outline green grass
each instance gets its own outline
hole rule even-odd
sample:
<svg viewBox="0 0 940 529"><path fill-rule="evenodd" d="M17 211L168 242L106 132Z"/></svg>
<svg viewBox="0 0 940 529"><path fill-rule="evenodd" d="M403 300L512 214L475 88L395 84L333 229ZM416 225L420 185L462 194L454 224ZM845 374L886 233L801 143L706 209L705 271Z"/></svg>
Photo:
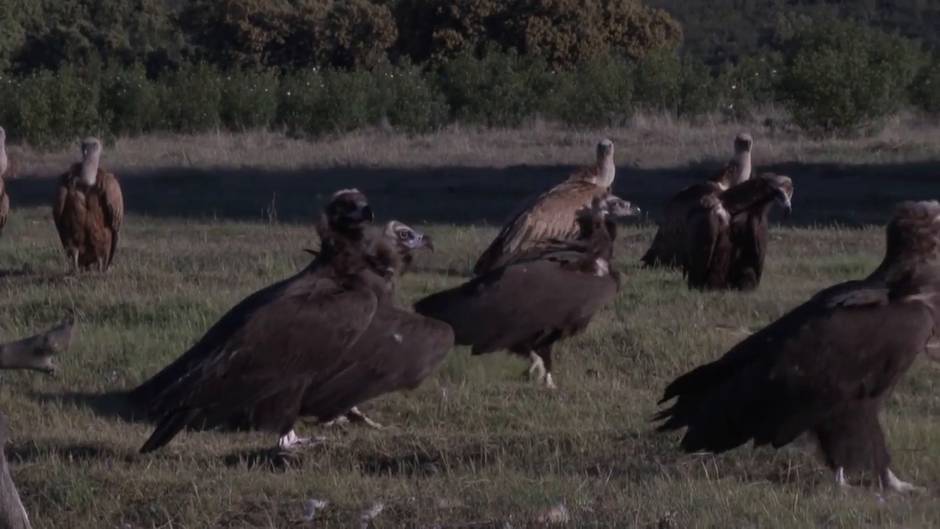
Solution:
<svg viewBox="0 0 940 529"><path fill-rule="evenodd" d="M79 316L78 333L56 376L0 372L0 409L9 415L14 436L6 454L36 528L87 528L314 527L303 519L303 503L312 497L330 502L317 516L316 527L358 527L359 513L379 501L385 506L373 527L526 527L555 505L566 506L572 527L712 528L787 528L932 527L940 520L940 385L936 366L919 360L886 405L885 422L899 477L929 488L925 495L877 497L871 488L836 491L808 441L779 451L743 448L720 457L680 455L676 436L652 434L649 419L664 385L673 377L724 352L747 332L762 327L824 286L868 273L877 263L884 244L882 229L774 229L764 284L753 294L688 292L678 274L638 269L636 262L652 236L651 227L625 227L616 252L625 283L616 303L598 316L585 334L560 345L556 355L557 392L540 389L521 378L527 362L501 353L472 359L466 349L455 349L438 371L413 393L384 396L362 407L373 419L390 426L382 432L354 426L329 430L313 424L299 424L300 433L326 435L327 442L288 462L271 456L272 436L259 433L185 432L161 452L143 457L136 453L151 428L96 411L85 396L133 386L180 354L234 303L258 288L291 274L308 261L301 249L315 244L311 226L129 217L116 268L108 277L90 273L74 281L63 278L64 262L47 209L19 209L0 241L0 337L9 341L52 325L71 309ZM419 256L418 271L404 278L400 295L406 301L456 283L494 232L491 228L428 225L438 252Z"/></svg>

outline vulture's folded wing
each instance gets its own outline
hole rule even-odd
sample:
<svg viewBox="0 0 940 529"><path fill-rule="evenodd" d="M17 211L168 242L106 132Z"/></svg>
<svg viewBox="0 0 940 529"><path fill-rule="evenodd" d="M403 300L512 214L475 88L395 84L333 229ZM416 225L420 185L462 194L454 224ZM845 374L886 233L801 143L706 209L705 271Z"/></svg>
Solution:
<svg viewBox="0 0 940 529"><path fill-rule="evenodd" d="M680 377L667 387L662 403L676 397L672 407L658 414L656 418L665 420L660 430L687 428L682 447L689 451L705 450L718 452L730 449L752 440L757 444L784 445L811 428L845 402L876 397L895 384L919 352L923 351L933 332L933 321L929 309L919 301L888 301L882 288L859 282L851 282L828 289L733 348L719 360L702 366Z"/></svg>
<svg viewBox="0 0 940 529"><path fill-rule="evenodd" d="M387 304L379 305L369 327L354 345L348 349L339 363L329 374L312 382L304 396L301 415L318 417L322 420L329 420L355 406L380 395L399 390L415 388L441 363L454 344L454 335L449 325Z"/></svg>
<svg viewBox="0 0 940 529"><path fill-rule="evenodd" d="M474 274L479 275L509 263L522 251L531 244L549 239L567 239L576 238L578 234L577 217L578 210L590 205L594 197L605 192L602 188L586 182L566 181L540 196L530 205L513 217L502 229L494 240L480 257L474 267Z"/></svg>
<svg viewBox="0 0 940 529"><path fill-rule="evenodd" d="M719 201L703 199L703 204L690 212L687 221L685 251L684 250L685 271L688 277L688 285L693 288L722 287L722 280L727 274L731 256L729 225L730 218L721 205Z"/></svg>
<svg viewBox="0 0 940 529"><path fill-rule="evenodd" d="M473 346L474 353L484 353L510 347L544 329L588 318L613 299L618 289L617 284L611 277L601 277L568 269L563 263L543 259L517 263L488 273L458 287L431 295L417 302L414 309L420 314L446 322L453 327L457 344Z"/></svg>
<svg viewBox="0 0 940 529"><path fill-rule="evenodd" d="M348 348L357 341L370 323L377 307L376 295L368 289L345 289L326 279L312 277L293 282L245 319L242 324L219 343L206 345L210 352L193 365L181 378L161 395L161 408L167 411L154 433L141 450L145 452L158 448L167 442L188 423L198 418L213 424L225 422L235 417L246 418L256 428L280 431L292 425L299 411L301 398L306 387L323 372L330 372Z"/></svg>

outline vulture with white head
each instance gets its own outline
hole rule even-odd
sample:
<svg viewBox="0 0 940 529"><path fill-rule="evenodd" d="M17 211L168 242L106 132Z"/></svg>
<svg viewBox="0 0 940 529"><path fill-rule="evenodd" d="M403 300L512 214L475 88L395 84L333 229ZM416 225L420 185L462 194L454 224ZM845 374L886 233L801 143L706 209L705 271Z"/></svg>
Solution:
<svg viewBox="0 0 940 529"><path fill-rule="evenodd" d="M790 178L781 175L765 174L722 192L706 196L689 212L686 231L687 241L683 270L687 277L689 288L753 290L760 284L768 243L768 215L773 204L780 204L786 215L790 213L794 188Z"/></svg>
<svg viewBox="0 0 940 529"><path fill-rule="evenodd" d="M673 196L666 205L664 215L650 248L641 259L645 266L683 267L684 261L687 220L690 210L697 206L704 197L722 192L749 180L751 176L751 152L753 140L750 134L742 133L734 139L734 156L720 171L704 182L686 187Z"/></svg>
<svg viewBox="0 0 940 529"><path fill-rule="evenodd" d="M558 341L582 332L596 313L613 300L619 289L619 274L611 268L614 240L616 236L614 217L635 215L637 210L627 202L612 195L595 198L590 206L584 208L577 214L580 237L576 240L549 240L528 249L507 265L492 270L454 288L431 295L415 303L415 312L449 323L453 329L457 344L471 346L474 355L504 350L529 358L532 363L528 373L550 389L555 387L552 375L552 347Z"/></svg>
<svg viewBox="0 0 940 529"><path fill-rule="evenodd" d="M150 412L159 417L155 431L140 450L145 453L163 447L181 430L191 424L224 425L236 423L277 433L281 449L306 444L293 430L294 422L303 414L327 421L345 413L358 404L383 393L416 387L443 359L453 342L452 330L441 322L403 317L382 320L388 325L372 336L368 332L376 317L386 313L393 293L392 278L402 265L398 247L380 231L367 229L373 215L364 195L354 189L337 192L326 208L318 227L322 245L316 259L297 275L252 294L229 311L178 361L130 394L133 398L150 398ZM363 339L371 339L374 347L363 347Z"/></svg>
<svg viewBox="0 0 940 529"><path fill-rule="evenodd" d="M596 146L596 164L583 168L570 175L568 179L542 194L520 211L504 226L495 239L476 261L473 271L477 276L505 265L513 260L517 255L542 242L551 239L570 239L578 236L577 216L580 210L590 206L595 198L607 195L615 179L616 169L614 162L614 144L608 139L604 139Z"/></svg>
<svg viewBox="0 0 940 529"><path fill-rule="evenodd" d="M100 141L94 138L87 138L81 142L82 161L73 165L60 179L53 208L53 218L72 271L96 267L102 272L110 269L117 249L119 234L124 218L124 205L121 187L115 175L104 170L100 166L102 147Z"/></svg>
<svg viewBox="0 0 940 529"><path fill-rule="evenodd" d="M866 279L845 282L823 290L776 321L736 345L721 358L682 375L667 386L660 404L675 399L673 405L656 416L660 431L686 429L680 445L685 452L725 452L751 441L755 446L770 445L778 449L805 433L817 439L824 461L834 471L837 484L847 485L846 472L869 471L884 487L901 493L915 487L898 479L890 468L890 458L879 416L883 404L919 353L935 353L940 336L936 317L940 298L940 202L910 202L901 204L887 229L885 258L877 271Z"/></svg>

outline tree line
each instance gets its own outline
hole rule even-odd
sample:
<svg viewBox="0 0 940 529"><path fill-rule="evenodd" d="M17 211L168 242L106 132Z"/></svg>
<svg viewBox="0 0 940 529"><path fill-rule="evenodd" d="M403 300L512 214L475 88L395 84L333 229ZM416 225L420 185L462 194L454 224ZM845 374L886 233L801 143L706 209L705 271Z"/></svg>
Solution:
<svg viewBox="0 0 940 529"><path fill-rule="evenodd" d="M89 132L108 137L146 133L274 128L296 135L315 136L380 125L411 132L430 131L452 122L513 127L539 116L577 126L617 126L639 111L666 112L684 118L719 113L730 119L747 119L767 104L787 108L794 124L814 133L858 133L875 128L881 119L907 105L940 113L940 64L926 43L858 21L824 17L801 19L782 25L756 50L719 62L691 51L680 24L668 12L631 0L145 0L0 0L0 120L13 138L39 146L54 146Z"/></svg>

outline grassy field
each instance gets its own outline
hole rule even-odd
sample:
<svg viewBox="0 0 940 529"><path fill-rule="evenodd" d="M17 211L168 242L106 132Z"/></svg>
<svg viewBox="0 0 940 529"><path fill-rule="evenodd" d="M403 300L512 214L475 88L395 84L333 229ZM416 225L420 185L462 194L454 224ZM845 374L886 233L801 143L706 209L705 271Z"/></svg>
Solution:
<svg viewBox="0 0 940 529"><path fill-rule="evenodd" d="M0 373L0 408L9 416L14 436L6 454L36 528L359 527L362 513L383 506L372 527L527 527L566 517L568 527L692 528L935 527L940 516L940 367L920 359L888 402L884 420L899 476L929 489L923 495L877 497L873 489L836 490L808 441L780 451L742 449L720 457L679 454L676 436L653 434L649 420L663 386L678 374L717 355L826 285L867 274L877 263L883 248L882 227L836 227L832 219L854 226L884 222L897 198L940 196L930 157L917 161L920 173L899 170L909 162L867 160L856 165L790 162L796 186L794 221L774 229L764 285L753 294L688 292L678 274L640 269L636 263L654 233L648 221L623 228L615 259L626 280L616 303L597 317L586 334L562 344L556 353L557 392L541 389L523 379L526 362L500 353L476 359L460 348L416 392L383 397L362 408L386 430L301 424L300 433L326 435L327 442L287 462L272 453L273 436L253 433L186 432L158 454L139 456L136 452L151 430L148 424L129 422L97 405L95 395L135 385L186 349L231 305L258 288L289 275L308 261L301 249L316 245L309 220L330 190L353 183L365 189L383 220L395 216L431 232L438 250L420 257L416 272L403 279L401 297L406 302L458 282L495 231L483 222L498 222L520 198L555 181L585 156L573 154L535 166L433 163L412 170L305 165L261 171L238 168L238 163L138 171L126 165L129 217L116 268L109 276L90 274L69 280L47 206L52 182L40 176L11 182L15 213L0 242L0 337L7 341L55 324L71 309L78 316L78 334L56 377L10 372ZM714 159L675 159L671 166L622 169L617 191L654 212L667 194L704 171ZM305 504L314 499L329 502L311 521L305 518ZM593 140L585 140L570 153L591 153Z"/></svg>

